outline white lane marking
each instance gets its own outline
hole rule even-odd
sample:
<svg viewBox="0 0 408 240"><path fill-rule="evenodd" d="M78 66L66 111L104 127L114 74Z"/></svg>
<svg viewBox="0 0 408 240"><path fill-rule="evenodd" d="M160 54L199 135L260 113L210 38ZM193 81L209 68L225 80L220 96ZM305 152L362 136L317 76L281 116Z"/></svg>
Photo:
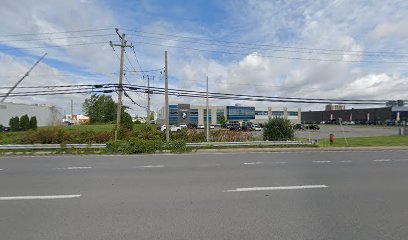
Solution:
<svg viewBox="0 0 408 240"><path fill-rule="evenodd" d="M378 160L373 160L373 162L388 162L392 160L389 159L376 159Z"/></svg>
<svg viewBox="0 0 408 240"><path fill-rule="evenodd" d="M298 186L288 186L270 187L261 187L243 188L239 188L231 190L226 190L222 192L238 192L257 191L261 191L280 190L290 190L309 189L322 188L326 188L329 186L325 185L302 185Z"/></svg>
<svg viewBox="0 0 408 240"><path fill-rule="evenodd" d="M270 163L279 164L284 164L288 162L280 161L282 162L272 162Z"/></svg>
<svg viewBox="0 0 408 240"><path fill-rule="evenodd" d="M78 198L82 196L81 194L77 194L75 195L58 195L40 196L16 196L0 197L1 202L2 201L11 200L37 200L56 199L63 199L74 198Z"/></svg>
<svg viewBox="0 0 408 240"><path fill-rule="evenodd" d="M314 163L329 163L332 161L311 161Z"/></svg>
<svg viewBox="0 0 408 240"><path fill-rule="evenodd" d="M163 165L148 165L144 166L137 166L134 168L162 168L166 166Z"/></svg>
<svg viewBox="0 0 408 240"><path fill-rule="evenodd" d="M244 163L244 165L257 165L264 164L264 162L248 162Z"/></svg>
<svg viewBox="0 0 408 240"><path fill-rule="evenodd" d="M92 167L86 166L75 166L73 167L58 168L54 168L54 170L68 170L83 169L92 169Z"/></svg>
<svg viewBox="0 0 408 240"><path fill-rule="evenodd" d="M217 167L221 165L219 164L203 164L199 165L199 167Z"/></svg>
<svg viewBox="0 0 408 240"><path fill-rule="evenodd" d="M351 163L353 161L351 160L344 160L339 162L343 163Z"/></svg>
<svg viewBox="0 0 408 240"><path fill-rule="evenodd" d="M0 171L4 170L5 169L0 169Z"/></svg>

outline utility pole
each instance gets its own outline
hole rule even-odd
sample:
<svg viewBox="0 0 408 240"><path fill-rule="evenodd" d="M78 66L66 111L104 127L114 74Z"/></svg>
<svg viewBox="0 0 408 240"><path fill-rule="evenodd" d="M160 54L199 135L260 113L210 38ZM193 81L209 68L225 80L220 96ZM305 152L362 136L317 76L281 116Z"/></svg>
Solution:
<svg viewBox="0 0 408 240"><path fill-rule="evenodd" d="M165 115L166 133L166 142L169 142L170 138L169 119L169 111L168 94L168 71L167 54L167 49L165 52Z"/></svg>
<svg viewBox="0 0 408 240"><path fill-rule="evenodd" d="M30 72L35 68L38 63L44 59L47 54L46 52L40 59L36 61L30 69L25 73L23 77L18 80L17 82L9 91L2 99L0 102L4 102L5 100L11 93L23 80L25 78L28 76L29 76Z"/></svg>
<svg viewBox="0 0 408 240"><path fill-rule="evenodd" d="M73 101L71 98L71 119L73 115Z"/></svg>
<svg viewBox="0 0 408 240"><path fill-rule="evenodd" d="M123 80L123 74L124 54L125 48L128 47L133 48L133 45L127 45L127 41L125 39L125 34L120 35L117 27L115 30L117 34L121 40L121 44L113 44L110 40L110 45L113 49L114 51L114 46L118 46L121 47L120 62L120 71L118 89L118 93L117 114L116 126L115 135L115 141L117 141L118 129L119 131L120 124L122 105L122 100L123 88L122 84Z"/></svg>
<svg viewBox="0 0 408 240"><path fill-rule="evenodd" d="M149 125L150 123L150 79L148 75L148 89L147 104L147 116L146 120Z"/></svg>
<svg viewBox="0 0 408 240"><path fill-rule="evenodd" d="M209 142L210 138L210 132L209 115L209 108L208 91L208 77L207 75L206 82L206 141Z"/></svg>

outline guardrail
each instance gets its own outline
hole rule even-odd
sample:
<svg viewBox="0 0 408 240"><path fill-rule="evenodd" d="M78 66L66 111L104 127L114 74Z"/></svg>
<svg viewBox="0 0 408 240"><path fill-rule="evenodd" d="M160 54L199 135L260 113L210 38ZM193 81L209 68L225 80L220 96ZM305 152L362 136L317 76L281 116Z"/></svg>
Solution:
<svg viewBox="0 0 408 240"><path fill-rule="evenodd" d="M63 144L65 145L57 144L15 144L11 145L0 145L0 150L20 150L43 149L51 149L72 148L82 148L80 149L89 148L96 149L105 148L107 144Z"/></svg>
<svg viewBox="0 0 408 240"><path fill-rule="evenodd" d="M186 146L189 147L218 147L239 146L267 146L290 145L309 145L310 143L298 141L253 141L249 142L209 142L187 143ZM69 148L86 149L84 148L93 149L101 149L106 148L106 144L63 144L65 145L57 144L15 144L11 145L0 145L0 150L25 150L48 149L56 149Z"/></svg>
<svg viewBox="0 0 408 240"><path fill-rule="evenodd" d="M201 147L212 146L216 147L239 146L268 146L289 145L309 145L310 143L303 142L299 141L252 141L248 142L207 142L191 143L187 143L186 146L191 147Z"/></svg>

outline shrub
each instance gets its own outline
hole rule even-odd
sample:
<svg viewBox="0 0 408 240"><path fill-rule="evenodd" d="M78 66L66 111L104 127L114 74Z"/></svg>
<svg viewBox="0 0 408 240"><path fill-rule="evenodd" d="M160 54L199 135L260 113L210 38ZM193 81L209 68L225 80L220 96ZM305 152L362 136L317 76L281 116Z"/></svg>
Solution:
<svg viewBox="0 0 408 240"><path fill-rule="evenodd" d="M9 121L10 131L11 131L15 132L20 130L20 121L19 117L16 116L16 117L11 118Z"/></svg>
<svg viewBox="0 0 408 240"><path fill-rule="evenodd" d="M130 140L123 140L115 142L110 140L107 144L107 148L106 148L108 152L121 153L127 154L148 153L153 153L162 149L163 143L163 141L159 140L149 140L137 139L134 139Z"/></svg>
<svg viewBox="0 0 408 240"><path fill-rule="evenodd" d="M120 123L120 127L123 128L127 129L128 130L133 130L133 124L134 126L132 119L132 117L126 112L122 111L121 116Z"/></svg>
<svg viewBox="0 0 408 240"><path fill-rule="evenodd" d="M202 142L206 140L206 136L204 131L200 131L193 129L189 129L185 128L178 132L171 132L170 139L175 141L180 140L187 142Z"/></svg>
<svg viewBox="0 0 408 240"><path fill-rule="evenodd" d="M168 149L172 152L177 153L186 152L190 149L188 147L187 149L186 142L183 140L174 140L176 141L171 141L167 146Z"/></svg>
<svg viewBox="0 0 408 240"><path fill-rule="evenodd" d="M294 138L294 131L289 120L281 118L273 118L268 121L265 125L263 134L264 140L275 141L280 141L293 140Z"/></svg>
<svg viewBox="0 0 408 240"><path fill-rule="evenodd" d="M37 128L37 118L34 116L30 118L29 124L29 128L32 130L36 130Z"/></svg>
<svg viewBox="0 0 408 240"><path fill-rule="evenodd" d="M212 132L211 131L211 135L212 141L217 142L236 142L249 141L253 140L253 137L251 133L249 132L237 131L221 130L217 130Z"/></svg>
<svg viewBox="0 0 408 240"><path fill-rule="evenodd" d="M30 129L30 120L27 114L26 114L22 116L21 115L20 122L20 128L22 131L26 131Z"/></svg>

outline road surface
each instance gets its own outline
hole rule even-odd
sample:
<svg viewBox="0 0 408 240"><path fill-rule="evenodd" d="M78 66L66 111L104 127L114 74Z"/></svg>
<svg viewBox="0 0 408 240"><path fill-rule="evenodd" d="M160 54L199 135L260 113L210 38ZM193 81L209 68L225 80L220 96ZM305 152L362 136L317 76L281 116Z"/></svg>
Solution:
<svg viewBox="0 0 408 240"><path fill-rule="evenodd" d="M0 157L0 227L1 239L68 239L246 239L387 239L405 239L408 234L408 151L362 151L358 152L305 152L213 154L151 155L121 156L22 156Z"/></svg>

